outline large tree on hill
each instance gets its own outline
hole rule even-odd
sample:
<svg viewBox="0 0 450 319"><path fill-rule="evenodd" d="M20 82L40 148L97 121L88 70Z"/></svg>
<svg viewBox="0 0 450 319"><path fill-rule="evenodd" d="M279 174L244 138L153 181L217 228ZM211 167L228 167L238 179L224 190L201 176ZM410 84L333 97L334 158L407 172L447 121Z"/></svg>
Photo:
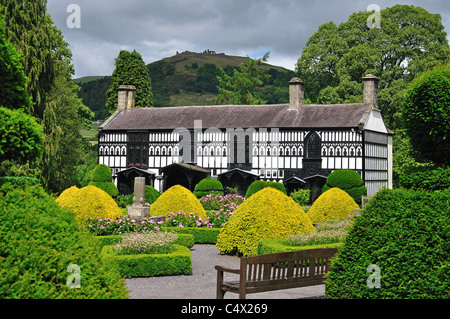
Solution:
<svg viewBox="0 0 450 319"><path fill-rule="evenodd" d="M308 41L298 61L297 68L298 75L305 80L305 95L314 103L335 103L358 102L362 101L362 77L370 72L379 78L379 105L388 126L393 129L401 127L400 111L404 92L409 82L427 70L440 64L444 64L450 61L450 50L446 34L439 14L432 14L420 7L405 5L398 5L381 10L381 28L370 28L367 21L372 12L360 12L352 14L347 21L342 23L338 26L332 22L321 25L318 30Z"/></svg>
<svg viewBox="0 0 450 319"><path fill-rule="evenodd" d="M112 83L106 94L107 96L106 106L110 111L111 113L115 111L117 107L118 97L118 87L121 85L134 85L136 88L136 107L153 107L153 97L151 85L151 80L146 66L140 54L134 50L132 53L122 49L115 61L115 69L112 75Z"/></svg>

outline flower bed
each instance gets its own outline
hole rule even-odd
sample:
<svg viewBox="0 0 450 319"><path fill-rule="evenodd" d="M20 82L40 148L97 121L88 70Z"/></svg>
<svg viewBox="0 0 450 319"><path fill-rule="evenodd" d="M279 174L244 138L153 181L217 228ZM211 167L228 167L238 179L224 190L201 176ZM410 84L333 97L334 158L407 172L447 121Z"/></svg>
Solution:
<svg viewBox="0 0 450 319"><path fill-rule="evenodd" d="M127 278L159 276L178 275L187 275L191 273L192 269L191 253L189 248L175 244L172 252L168 254L147 254L125 255L117 255L115 252L115 245L103 247L101 254L105 258L109 259L113 262L117 263L121 274Z"/></svg>
<svg viewBox="0 0 450 319"><path fill-rule="evenodd" d="M194 239L194 235L190 234L177 233L178 239L173 243L189 248L189 249L193 247L195 243ZM110 235L108 236L97 236L95 237L100 243L103 246L113 245L121 242L122 240L122 235Z"/></svg>

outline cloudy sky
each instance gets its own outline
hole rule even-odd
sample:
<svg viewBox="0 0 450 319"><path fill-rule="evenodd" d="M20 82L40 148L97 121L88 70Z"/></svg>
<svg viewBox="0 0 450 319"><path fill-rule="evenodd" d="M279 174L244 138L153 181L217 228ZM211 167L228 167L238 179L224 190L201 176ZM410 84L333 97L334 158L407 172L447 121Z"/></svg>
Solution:
<svg viewBox="0 0 450 319"><path fill-rule="evenodd" d="M232 55L260 57L267 51L271 51L269 63L293 70L307 40L324 22L333 21L337 24L346 21L353 12L365 11L370 4L377 4L382 9L398 4L409 4L423 7L430 12L441 14L446 33L450 34L450 7L447 0L367 0L174 0L48 0L48 11L70 46L76 71L75 78L92 75L111 75L114 69L114 61L120 50L135 50L141 54L146 64L150 63L186 50L200 52L208 49ZM76 4L80 10L79 20L74 10L71 4Z"/></svg>

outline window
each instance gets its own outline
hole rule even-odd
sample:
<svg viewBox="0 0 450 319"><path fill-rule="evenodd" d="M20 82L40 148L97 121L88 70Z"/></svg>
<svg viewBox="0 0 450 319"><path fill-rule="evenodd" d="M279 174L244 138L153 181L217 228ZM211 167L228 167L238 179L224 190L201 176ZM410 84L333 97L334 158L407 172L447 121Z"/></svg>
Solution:
<svg viewBox="0 0 450 319"><path fill-rule="evenodd" d="M305 158L310 159L320 159L321 157L321 140L319 136L316 132L311 132L306 136L305 141Z"/></svg>
<svg viewBox="0 0 450 319"><path fill-rule="evenodd" d="M147 132L134 132L128 134L128 143L127 162L127 166L144 167L144 168L148 167L148 154L149 136Z"/></svg>

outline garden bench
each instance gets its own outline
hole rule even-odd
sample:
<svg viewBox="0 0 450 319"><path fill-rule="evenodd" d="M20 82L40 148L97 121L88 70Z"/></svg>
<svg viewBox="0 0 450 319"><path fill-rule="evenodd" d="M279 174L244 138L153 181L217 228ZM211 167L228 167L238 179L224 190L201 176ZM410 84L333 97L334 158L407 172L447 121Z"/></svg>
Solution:
<svg viewBox="0 0 450 319"><path fill-rule="evenodd" d="M217 273L217 286L216 299L223 299L226 292L238 293L240 299L246 299L246 294L285 289L310 286L324 284L324 274L328 272L330 260L337 252L337 248L325 248L323 249L314 249L259 255L260 256L244 257L240 257L240 269L230 269L219 266L215 266ZM224 282L224 272L239 274L239 281Z"/></svg>

